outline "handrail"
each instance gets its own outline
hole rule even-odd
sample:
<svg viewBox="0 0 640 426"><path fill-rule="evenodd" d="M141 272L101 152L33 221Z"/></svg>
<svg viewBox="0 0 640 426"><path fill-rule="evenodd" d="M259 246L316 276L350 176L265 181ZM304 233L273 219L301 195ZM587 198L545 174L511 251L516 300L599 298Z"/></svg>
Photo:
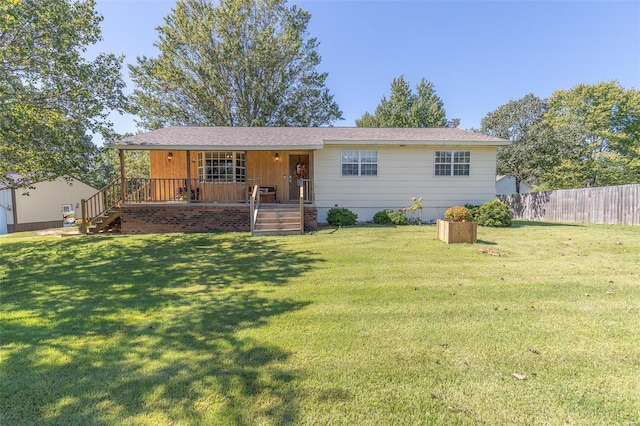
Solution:
<svg viewBox="0 0 640 426"><path fill-rule="evenodd" d="M254 185L250 198L250 223L251 235L253 236L254 234L258 211L259 210L260 198L258 194L259 189L259 185Z"/></svg>
<svg viewBox="0 0 640 426"><path fill-rule="evenodd" d="M97 218L112 208L121 203L122 199L122 183L120 177L118 177L88 199L82 199L82 212L83 218L82 231L86 233L88 229L88 225L92 223Z"/></svg>

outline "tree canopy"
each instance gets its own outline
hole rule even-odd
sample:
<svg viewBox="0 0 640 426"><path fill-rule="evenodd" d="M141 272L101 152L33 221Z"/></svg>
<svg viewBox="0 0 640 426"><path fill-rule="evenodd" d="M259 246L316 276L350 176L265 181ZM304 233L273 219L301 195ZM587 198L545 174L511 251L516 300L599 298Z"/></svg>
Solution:
<svg viewBox="0 0 640 426"><path fill-rule="evenodd" d="M604 82L591 85L581 84L569 90L556 90L548 100L542 100L530 94L517 101L511 101L485 116L482 121L481 132L513 141L512 146L500 148L498 155L498 173L512 175L518 183L524 180L546 190L592 186L615 185L640 182L640 93L636 90L626 90L616 82Z"/></svg>
<svg viewBox="0 0 640 426"><path fill-rule="evenodd" d="M481 122L481 132L497 137L510 140L513 142L510 146L500 147L498 151L497 173L513 176L516 182L516 192L520 193L520 183L524 181L534 185L539 184L544 173L560 161L559 150L562 144L559 137L545 120L544 115L548 109L548 102L529 93L521 99L509 102L486 115Z"/></svg>
<svg viewBox="0 0 640 426"><path fill-rule="evenodd" d="M88 174L84 181L98 188L102 188L120 176L120 160L119 149L109 146L104 146L99 149L99 152L92 163ZM149 151L145 150L124 150L124 162L126 173L128 178L150 178L150 158ZM124 137L128 135L121 135Z"/></svg>
<svg viewBox="0 0 640 426"><path fill-rule="evenodd" d="M0 4L0 183L9 187L27 187L37 182L67 175L78 177L82 175L96 149L87 134L96 132L109 139L112 135L112 128L107 116L111 110L123 111L126 99L122 92L124 85L121 73L122 59L111 54L99 54L91 61L84 57L87 46L101 40L100 22L102 18L94 9L95 1L49 0L6 0ZM17 173L19 179L15 180L8 176L9 172Z"/></svg>
<svg viewBox="0 0 640 426"><path fill-rule="evenodd" d="M389 100L384 95L372 116L368 111L356 122L356 127L457 127L459 119L448 121L442 100L437 96L434 85L423 78L416 87L416 93L412 92L409 83L405 80L403 75L392 80Z"/></svg>
<svg viewBox="0 0 640 426"><path fill-rule="evenodd" d="M566 188L623 184L640 182L640 91L632 89L625 89L614 81L590 85L580 84L571 89L555 91L549 100L549 110L545 117L555 130L571 129L577 136L577 142L563 159L561 164L554 173L548 176L545 183L550 188Z"/></svg>
<svg viewBox="0 0 640 426"><path fill-rule="evenodd" d="M209 0L178 0L176 6L158 29L159 38L155 45L160 52L157 58L140 57L135 66L130 66L131 76L137 86L131 98L141 119L140 124L148 130L173 125L243 126L317 126L329 124L342 118L342 114L325 85L327 74L316 71L321 59L317 51L318 41L308 36L307 28L311 14L294 6L288 8L284 0L221 0L216 7Z"/></svg>

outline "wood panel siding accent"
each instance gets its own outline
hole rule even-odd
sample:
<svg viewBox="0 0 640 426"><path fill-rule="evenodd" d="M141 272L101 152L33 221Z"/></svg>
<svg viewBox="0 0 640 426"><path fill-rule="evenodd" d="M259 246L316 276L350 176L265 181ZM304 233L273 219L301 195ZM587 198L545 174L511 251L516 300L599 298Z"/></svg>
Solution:
<svg viewBox="0 0 640 426"><path fill-rule="evenodd" d="M195 188L193 190L200 189L199 201L210 202L212 199L216 202L233 202L246 201L248 196L247 193L247 185L244 183L197 183Z"/></svg>
<svg viewBox="0 0 640 426"><path fill-rule="evenodd" d="M286 173L286 162L283 153L279 152L279 161L275 160L275 151L247 151L247 177L251 183L256 179L260 181L256 183L262 186L277 186L279 190L283 182L283 177Z"/></svg>
<svg viewBox="0 0 640 426"><path fill-rule="evenodd" d="M309 155L309 162L313 163L313 151L309 150L279 151L272 151L260 150L258 151L245 151L246 157L246 173L247 183L198 183L201 192L200 201L206 201L226 202L247 200L246 188L258 184L262 186L272 186L277 188L276 194L277 200L288 201L288 190L290 174L290 169L293 165L288 164L289 154ZM187 156L186 151L150 150L150 172L151 178L164 179L187 179ZM153 191L166 197L167 192L173 192L175 188L156 187ZM197 162L190 161L192 183L197 179ZM190 157L197 159L199 151L190 151ZM312 180L313 164L310 165L308 178ZM278 161L274 160L276 152L278 153ZM168 160L169 151L172 155L172 159ZM196 189L195 185L192 189Z"/></svg>
<svg viewBox="0 0 640 426"><path fill-rule="evenodd" d="M287 164L290 154L309 155L311 164L313 161L313 151L307 150L300 150L298 151L277 151L279 160L275 160L276 151L247 151L247 177L251 185L258 183L261 186L277 186L277 191L276 196L278 200L288 202L288 192L290 169L293 165ZM312 164L309 171L313 172ZM308 178L313 179L310 175Z"/></svg>
<svg viewBox="0 0 640 426"><path fill-rule="evenodd" d="M187 178L186 161L186 151L156 151L150 151L150 176L153 178ZM192 163L192 168L191 172L193 177L197 174L196 167L196 163ZM173 155L171 160L168 159L169 152ZM193 152L192 155L196 155Z"/></svg>

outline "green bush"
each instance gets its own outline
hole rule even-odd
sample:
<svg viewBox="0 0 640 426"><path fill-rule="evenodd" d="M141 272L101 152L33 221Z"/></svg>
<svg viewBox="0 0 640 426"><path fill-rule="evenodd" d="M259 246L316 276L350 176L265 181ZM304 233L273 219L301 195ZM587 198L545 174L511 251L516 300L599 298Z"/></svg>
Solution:
<svg viewBox="0 0 640 426"><path fill-rule="evenodd" d="M473 205L468 203L463 206L466 208L470 211L472 217L472 221L478 222L478 211L480 206L478 205Z"/></svg>
<svg viewBox="0 0 640 426"><path fill-rule="evenodd" d="M461 206L453 206L446 210L443 216L448 220L459 222L466 221L471 221L472 217L471 213L468 208Z"/></svg>
<svg viewBox="0 0 640 426"><path fill-rule="evenodd" d="M408 225L408 220L404 212L400 211L396 211L387 209L376 213L373 218L374 223L378 224L391 225Z"/></svg>
<svg viewBox="0 0 640 426"><path fill-rule="evenodd" d="M327 221L330 225L339 226L347 226L354 225L357 219L357 215L346 208L340 208L336 207L330 209L327 214Z"/></svg>
<svg viewBox="0 0 640 426"><path fill-rule="evenodd" d="M490 227L506 227L511 226L512 222L509 207L505 204L497 200L493 200L483 204L478 209L477 221L479 225Z"/></svg>

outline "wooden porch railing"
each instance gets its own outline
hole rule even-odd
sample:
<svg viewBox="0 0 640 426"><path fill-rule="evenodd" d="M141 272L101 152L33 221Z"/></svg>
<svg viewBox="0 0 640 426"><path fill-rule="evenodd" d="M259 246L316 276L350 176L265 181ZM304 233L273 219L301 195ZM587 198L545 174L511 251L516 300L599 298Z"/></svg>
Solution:
<svg viewBox="0 0 640 426"><path fill-rule="evenodd" d="M252 186L250 182L258 179L248 180L244 182L204 182L198 179L174 178L132 178L127 180L125 199L127 203L148 203L185 202L189 203L208 202L224 202L235 203L248 201L249 191Z"/></svg>
<svg viewBox="0 0 640 426"><path fill-rule="evenodd" d="M88 199L82 201L82 231L86 233L89 227L101 216L122 204L122 193L126 203L155 203L178 202L186 203L209 202L250 202L251 230L253 234L260 203L260 187L258 178L236 183L212 183L202 182L197 179L173 178L160 179L138 178L130 178L125 180L124 187L121 179L117 178ZM304 204L312 202L312 180L304 179L299 189L300 217L302 233L304 231Z"/></svg>
<svg viewBox="0 0 640 426"><path fill-rule="evenodd" d="M302 179L302 185L299 187L304 189L303 195L304 197L304 202L309 203L313 202L313 189L312 180L308 179Z"/></svg>

